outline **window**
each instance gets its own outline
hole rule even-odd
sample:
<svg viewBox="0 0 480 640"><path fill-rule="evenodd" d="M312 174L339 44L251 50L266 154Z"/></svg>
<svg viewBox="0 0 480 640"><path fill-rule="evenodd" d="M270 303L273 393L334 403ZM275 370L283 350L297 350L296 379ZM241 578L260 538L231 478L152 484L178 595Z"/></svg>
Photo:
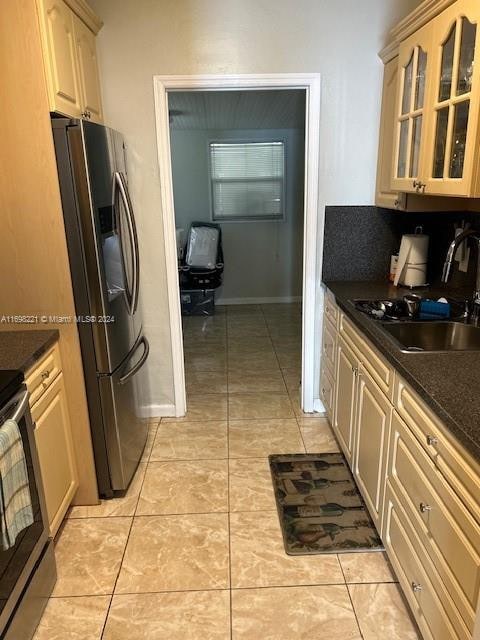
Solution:
<svg viewBox="0 0 480 640"><path fill-rule="evenodd" d="M217 221L284 220L285 180L285 144L281 141L268 142L210 143L209 148L212 203L212 220Z"/></svg>

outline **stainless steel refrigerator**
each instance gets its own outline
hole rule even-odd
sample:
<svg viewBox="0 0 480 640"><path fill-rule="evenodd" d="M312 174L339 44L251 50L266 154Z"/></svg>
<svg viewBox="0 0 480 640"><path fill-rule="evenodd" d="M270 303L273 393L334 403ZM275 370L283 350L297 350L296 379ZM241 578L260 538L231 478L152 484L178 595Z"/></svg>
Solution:
<svg viewBox="0 0 480 640"><path fill-rule="evenodd" d="M121 134L105 126L80 120L53 118L52 123L76 311L82 354L99 491L101 495L111 497L114 491L126 489L142 455L147 435L147 425L141 408L148 404L145 366L149 352L148 342L142 331L142 323L139 306L139 278L140 260L135 219L128 189L125 158L125 145Z"/></svg>

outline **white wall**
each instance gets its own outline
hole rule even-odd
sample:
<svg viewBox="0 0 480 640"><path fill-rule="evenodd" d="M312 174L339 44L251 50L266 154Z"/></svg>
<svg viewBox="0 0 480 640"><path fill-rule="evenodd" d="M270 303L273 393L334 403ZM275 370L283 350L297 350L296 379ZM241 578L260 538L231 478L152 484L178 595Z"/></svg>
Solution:
<svg viewBox="0 0 480 640"><path fill-rule="evenodd" d="M384 46L389 28L419 2L415 0L296 0L92 0L88 0L105 24L97 39L106 123L124 132L127 140L131 189L138 217L142 257L142 281L145 328L152 345L149 373L154 405L169 405L173 398L172 370L161 214L160 186L158 175L152 76L159 74L318 72L322 74L322 87L319 248L322 243L323 204L373 204L374 193L382 67L376 53Z"/></svg>
<svg viewBox="0 0 480 640"><path fill-rule="evenodd" d="M208 143L213 140L285 140L286 187L285 220L280 222L270 221L229 222L221 224L225 262L223 285L217 293L219 302L261 301L267 299L282 299L300 297L302 293L303 216L304 144L304 131L296 129L268 130L171 130L172 169L174 189L176 226L187 230L193 220L211 222L209 169L208 164Z"/></svg>

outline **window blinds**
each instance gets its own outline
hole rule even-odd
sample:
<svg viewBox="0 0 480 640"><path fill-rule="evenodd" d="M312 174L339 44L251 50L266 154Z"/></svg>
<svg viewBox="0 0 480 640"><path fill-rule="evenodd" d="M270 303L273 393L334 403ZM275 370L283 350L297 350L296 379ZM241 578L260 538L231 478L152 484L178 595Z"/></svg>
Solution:
<svg viewBox="0 0 480 640"><path fill-rule="evenodd" d="M282 141L268 142L214 143L209 144L212 197L212 216L214 221L273 219L284 219L284 194L285 146Z"/></svg>

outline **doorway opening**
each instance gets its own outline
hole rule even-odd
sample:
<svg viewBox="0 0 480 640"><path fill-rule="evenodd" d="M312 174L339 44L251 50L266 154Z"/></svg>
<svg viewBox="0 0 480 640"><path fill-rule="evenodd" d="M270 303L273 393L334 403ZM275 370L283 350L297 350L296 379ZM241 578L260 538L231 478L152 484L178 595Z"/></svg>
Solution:
<svg viewBox="0 0 480 640"><path fill-rule="evenodd" d="M266 406L270 403L285 405L283 417L291 417L286 401L288 388L293 403L298 405L301 373L301 309L303 266L304 165L305 145L305 90L262 90L169 92L170 139L182 320L187 399L192 411L202 406L207 394L211 409L225 399L216 394L235 393L229 400L235 416L234 406L242 400L251 407L255 396L238 394L261 394L266 412L275 410ZM224 417L221 409L215 417Z"/></svg>
<svg viewBox="0 0 480 640"><path fill-rule="evenodd" d="M161 179L171 325L176 417L184 415L186 408L185 388L191 399L188 416L205 415L207 404L219 419L225 418L226 402L219 395L228 393L229 417L255 417L254 396L240 397L244 394L257 394L260 405L272 401L271 417L293 417L293 412L312 412L318 397L315 378L316 360L315 320L318 172L319 76L155 77L155 89L160 175ZM212 394L219 394L212 406ZM264 416L260 406L256 414Z"/></svg>

